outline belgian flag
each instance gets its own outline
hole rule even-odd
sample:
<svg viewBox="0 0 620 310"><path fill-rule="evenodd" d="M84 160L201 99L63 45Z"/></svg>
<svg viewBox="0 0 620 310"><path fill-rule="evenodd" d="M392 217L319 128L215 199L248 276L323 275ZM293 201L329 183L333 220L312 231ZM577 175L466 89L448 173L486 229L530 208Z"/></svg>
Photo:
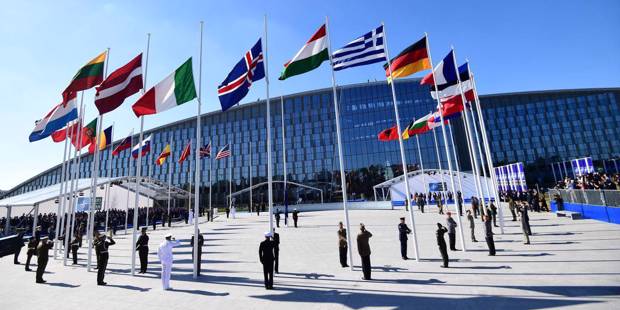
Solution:
<svg viewBox="0 0 620 310"><path fill-rule="evenodd" d="M409 46L390 61L392 73L392 78L399 78L408 76L424 70L431 69L427 48L427 36ZM390 71L386 63L383 68L386 70L386 76L390 83Z"/></svg>

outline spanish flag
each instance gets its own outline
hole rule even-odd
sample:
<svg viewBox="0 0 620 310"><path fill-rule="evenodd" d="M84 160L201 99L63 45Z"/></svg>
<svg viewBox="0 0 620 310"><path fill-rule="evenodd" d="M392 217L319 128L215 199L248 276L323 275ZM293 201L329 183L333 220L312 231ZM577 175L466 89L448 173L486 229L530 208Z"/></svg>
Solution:
<svg viewBox="0 0 620 310"><path fill-rule="evenodd" d="M171 149L169 144L167 144L161 154L160 154L156 160L156 164L160 166L165 162L166 158L170 156L171 154Z"/></svg>
<svg viewBox="0 0 620 310"><path fill-rule="evenodd" d="M424 70L431 69L430 60L429 62L427 47L427 39L426 36L405 49L390 61L392 73L392 77L390 77L390 71L387 64L384 65L388 82L391 82L391 78L399 78L408 76Z"/></svg>

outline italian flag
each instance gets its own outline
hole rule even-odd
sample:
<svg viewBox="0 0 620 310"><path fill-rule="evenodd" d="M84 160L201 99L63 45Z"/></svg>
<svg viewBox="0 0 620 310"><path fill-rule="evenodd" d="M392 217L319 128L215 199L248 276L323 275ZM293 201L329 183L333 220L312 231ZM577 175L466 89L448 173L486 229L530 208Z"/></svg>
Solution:
<svg viewBox="0 0 620 310"><path fill-rule="evenodd" d="M308 72L320 66L322 62L329 59L329 55L327 46L328 44L326 34L326 27L324 23L316 32L291 60L286 63L279 79L280 80L284 80L290 77Z"/></svg>
<svg viewBox="0 0 620 310"><path fill-rule="evenodd" d="M139 117L145 115L155 114L172 108L192 100L197 97L194 83L192 67L192 59L190 58L171 74L146 92L132 107L135 114Z"/></svg>

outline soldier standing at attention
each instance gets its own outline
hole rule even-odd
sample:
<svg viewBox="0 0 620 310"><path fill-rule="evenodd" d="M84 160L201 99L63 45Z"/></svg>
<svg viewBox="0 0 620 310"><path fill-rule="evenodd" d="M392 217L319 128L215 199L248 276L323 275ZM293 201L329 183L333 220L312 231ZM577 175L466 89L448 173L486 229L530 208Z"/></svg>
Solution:
<svg viewBox="0 0 620 310"><path fill-rule="evenodd" d="M36 252L37 252L37 262L36 279L36 283L45 283L46 281L42 279L48 262L49 256L49 251L53 246L53 242L50 240L42 240L38 245Z"/></svg>
<svg viewBox="0 0 620 310"><path fill-rule="evenodd" d="M201 266L202 246L203 248L204 242L204 238L202 234L198 230L198 251L197 262L198 266L197 271L197 275L200 276ZM190 241L190 243L192 250L192 261L193 263L194 253L194 245L195 239L193 235Z"/></svg>
<svg viewBox="0 0 620 310"><path fill-rule="evenodd" d="M297 228L298 226L297 227L298 219L298 213L299 213L296 208L295 208L292 213L292 218L294 222L294 227Z"/></svg>
<svg viewBox="0 0 620 310"><path fill-rule="evenodd" d="M34 237L30 237L27 246L27 257L25 267L25 271L32 271L30 268L30 263L33 255L36 253L38 245L38 241Z"/></svg>
<svg viewBox="0 0 620 310"><path fill-rule="evenodd" d="M398 225L399 237L401 253L401 256L403 260L408 260L407 253L407 242L408 238L407 235L411 233L411 230L410 230L405 222L405 217L401 217L400 219L400 223Z"/></svg>
<svg viewBox="0 0 620 310"><path fill-rule="evenodd" d="M468 210L466 211L467 217L467 221L468 219L471 234L471 238L472 242L477 242L476 238L475 237L475 232L474 228L475 228L474 218L472 215L470 210Z"/></svg>
<svg viewBox="0 0 620 310"><path fill-rule="evenodd" d="M345 228L343 227L343 223L339 221L338 227L339 225L339 229L337 233L338 235L338 241L339 253L340 263L343 268L346 267L350 267L347 263L347 252L348 248L347 237L347 232Z"/></svg>
<svg viewBox="0 0 620 310"><path fill-rule="evenodd" d="M81 240L81 236L78 234L77 233L72 241L71 240L70 246L72 255L73 263L75 266L77 263L77 258L78 250L82 242Z"/></svg>
<svg viewBox="0 0 620 310"><path fill-rule="evenodd" d="M18 246L14 253L14 264L19 265L20 263L18 259L22 247L24 247L23 236L24 236L24 232L20 232L17 237L18 245Z"/></svg>
<svg viewBox="0 0 620 310"><path fill-rule="evenodd" d="M169 284L170 280L171 272L172 268L173 258L172 248L180 245L180 242L175 240L169 232L165 237L165 239L160 245L158 249L158 258L160 259L162 270L161 274L162 284L164 290L170 290L171 288Z"/></svg>
<svg viewBox="0 0 620 310"><path fill-rule="evenodd" d="M436 232L437 242L441 256L442 256L443 264L441 267L446 268L448 268L449 259L447 249L446 243L444 237L444 235L448 230L439 223L437 223L438 228Z"/></svg>
<svg viewBox="0 0 620 310"><path fill-rule="evenodd" d="M451 216L451 212L447 212L446 224L448 228L449 242L450 246L450 250L455 251L457 250L455 246L456 242L456 233L455 229L457 225L455 221Z"/></svg>
<svg viewBox="0 0 620 310"><path fill-rule="evenodd" d="M363 223L360 223L360 232L357 236L357 242L358 252L361 258L363 274L363 278L361 279L367 280L371 280L371 263L370 258L371 252L369 244L369 240L373 235L368 231L366 229Z"/></svg>
<svg viewBox="0 0 620 310"><path fill-rule="evenodd" d="M272 234L272 238L274 249L275 269L275 273L279 273L279 251L280 239L279 234L275 232L275 228L274 227Z"/></svg>
<svg viewBox="0 0 620 310"><path fill-rule="evenodd" d="M105 285L107 284L104 280L106 270L109 257L108 249L110 245L114 245L115 241L111 237L107 238L105 234L101 234L96 242L95 247L99 252L99 257L97 263L97 285Z"/></svg>
<svg viewBox="0 0 620 310"><path fill-rule="evenodd" d="M280 213L279 209L276 209L275 213L276 227L278 227L279 229L280 225L279 227L280 221Z"/></svg>
<svg viewBox="0 0 620 310"><path fill-rule="evenodd" d="M270 239L272 235L271 232L267 232L264 234L265 238L260 244L259 249L259 258L262 265L263 265L264 281L265 288L269 290L273 288L273 276L275 256L274 249L274 242Z"/></svg>
<svg viewBox="0 0 620 310"><path fill-rule="evenodd" d="M148 266L148 254L149 246L148 248L149 237L146 233L147 229L146 227L142 227L141 230L141 234L138 239L136 243L136 250L138 251L140 262L140 273L144 274L147 270Z"/></svg>
<svg viewBox="0 0 620 310"><path fill-rule="evenodd" d="M485 235L485 239L488 246L489 252L489 256L495 256L496 252L493 238L492 225L492 220L490 216L488 215L484 215Z"/></svg>

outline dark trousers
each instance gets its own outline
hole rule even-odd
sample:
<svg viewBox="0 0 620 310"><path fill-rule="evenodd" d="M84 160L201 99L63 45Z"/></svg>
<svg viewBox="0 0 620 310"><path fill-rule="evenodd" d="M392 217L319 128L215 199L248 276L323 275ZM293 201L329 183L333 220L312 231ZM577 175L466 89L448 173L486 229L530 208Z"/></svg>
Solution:
<svg viewBox="0 0 620 310"><path fill-rule="evenodd" d="M28 251L27 253L27 257L25 267L26 270L30 269L30 264L33 254L32 252Z"/></svg>
<svg viewBox="0 0 620 310"><path fill-rule="evenodd" d="M265 288L272 288L273 286L273 279L274 265L274 261L267 261L263 263L264 282Z"/></svg>
<svg viewBox="0 0 620 310"><path fill-rule="evenodd" d="M20 247L15 251L14 256L14 264L19 264L18 258L21 251L21 247Z"/></svg>
<svg viewBox="0 0 620 310"><path fill-rule="evenodd" d="M485 237L486 242L489 250L489 255L494 256L496 253L493 237L491 236L489 237Z"/></svg>
<svg viewBox="0 0 620 310"><path fill-rule="evenodd" d="M407 258L407 240L400 240L400 246L401 256L403 259Z"/></svg>
<svg viewBox="0 0 620 310"><path fill-rule="evenodd" d="M517 221L516 214L514 209L510 209L510 211L512 215L512 221Z"/></svg>
<svg viewBox="0 0 620 310"><path fill-rule="evenodd" d="M36 281L38 283L43 281L43 275L45 271L47 263L48 263L48 258L37 259Z"/></svg>
<svg viewBox="0 0 620 310"><path fill-rule="evenodd" d="M275 257L274 255L275 261L275 268L274 268L276 273L279 273L279 247L276 247L274 250Z"/></svg>
<svg viewBox="0 0 620 310"><path fill-rule="evenodd" d="M108 253L101 253L99 256L97 263L98 270L97 271L97 283L100 284L104 283L104 278L109 256Z"/></svg>
<svg viewBox="0 0 620 310"><path fill-rule="evenodd" d="M148 247L140 247L140 248L138 251L140 262L140 271L141 273L145 273L147 271L148 265Z"/></svg>
<svg viewBox="0 0 620 310"><path fill-rule="evenodd" d="M420 203L419 208L422 214L423 212L424 214L424 206L425 205L421 204Z"/></svg>
<svg viewBox="0 0 620 310"><path fill-rule="evenodd" d="M279 229L280 225L279 227L280 224L280 218L276 218L276 224Z"/></svg>
<svg viewBox="0 0 620 310"><path fill-rule="evenodd" d="M449 259L447 249L445 245L445 244L443 245L439 245L440 254L441 254L443 262L443 266L447 268L449 263Z"/></svg>
<svg viewBox="0 0 620 310"><path fill-rule="evenodd" d="M293 219L294 223L294 227L297 228L297 225L298 219L296 218Z"/></svg>
<svg viewBox="0 0 620 310"><path fill-rule="evenodd" d="M339 255L340 263L342 267L346 267L348 265L347 262L347 253L348 249L345 245L345 247L339 247Z"/></svg>
<svg viewBox="0 0 620 310"><path fill-rule="evenodd" d="M463 205L460 201L458 204L458 210L459 216L462 216L463 212Z"/></svg>
<svg viewBox="0 0 620 310"><path fill-rule="evenodd" d="M371 265L370 256L368 255L366 256L361 256L361 257L363 276L365 280L370 280L371 278Z"/></svg>
<svg viewBox="0 0 620 310"><path fill-rule="evenodd" d="M492 214L492 219L493 225L494 227L498 227L496 223L496 214Z"/></svg>
<svg viewBox="0 0 620 310"><path fill-rule="evenodd" d="M200 249L198 253L197 264L197 275L200 275L201 267L201 262L202 252ZM193 266L194 253L192 250L192 264Z"/></svg>
<svg viewBox="0 0 620 310"><path fill-rule="evenodd" d="M456 243L456 234L454 233L450 233L448 234L449 238L450 250L455 251L456 249L455 245Z"/></svg>
<svg viewBox="0 0 620 310"><path fill-rule="evenodd" d="M71 250L72 254L73 264L77 264L78 251L78 247L72 247Z"/></svg>

